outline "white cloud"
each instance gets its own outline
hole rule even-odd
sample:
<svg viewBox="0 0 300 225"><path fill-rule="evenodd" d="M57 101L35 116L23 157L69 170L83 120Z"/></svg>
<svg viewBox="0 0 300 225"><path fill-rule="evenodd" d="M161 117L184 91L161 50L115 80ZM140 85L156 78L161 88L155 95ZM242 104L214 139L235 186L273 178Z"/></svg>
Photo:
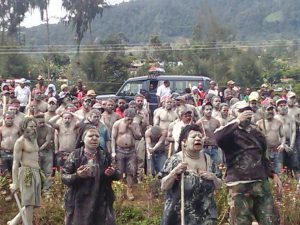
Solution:
<svg viewBox="0 0 300 225"><path fill-rule="evenodd" d="M57 23L60 19L61 17L65 15L65 11L62 8L62 0L50 0L49 11L48 9L49 19L49 23ZM30 27L36 26L42 23L40 16L40 12L37 10L32 11L34 12L27 12L24 20L21 24L21 26ZM111 5L129 1L130 0L108 0L107 2L111 4Z"/></svg>

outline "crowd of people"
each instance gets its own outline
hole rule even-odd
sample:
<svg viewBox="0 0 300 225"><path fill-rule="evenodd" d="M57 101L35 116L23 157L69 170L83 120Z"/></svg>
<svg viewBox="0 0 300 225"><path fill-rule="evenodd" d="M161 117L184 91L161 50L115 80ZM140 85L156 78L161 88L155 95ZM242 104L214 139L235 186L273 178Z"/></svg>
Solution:
<svg viewBox="0 0 300 225"><path fill-rule="evenodd" d="M229 191L230 218L231 224L251 224L254 219L260 224L279 224L268 178L272 178L280 193L282 185L278 175L286 169L298 180L300 175L300 110L296 93L284 90L278 95L264 83L258 91L246 88L243 94L233 81L228 81L228 86L222 93L218 93L217 83L211 80L209 90L204 90L203 83L187 88L185 93L172 93L169 81L165 81L157 90L158 107L154 112L150 111L147 99L142 93L136 93L134 100L127 102L123 96L116 99L99 99L94 90L88 90L80 79L72 88L65 84L61 85L59 92L54 84L45 85L43 77L39 75L37 84L31 87L22 78L19 84L2 85L2 116L0 131L0 175L7 173L12 174L13 182L10 187L13 194L19 188L21 193L21 203L20 211L8 224L18 224L20 220L29 225L32 224L33 208L40 205L42 187L46 193L52 186L53 170L58 171L66 188L64 201L66 225L112 225L116 223L113 207L114 197L112 186L113 180L121 180L126 186L126 195L129 200L134 200L133 184L142 182L145 174L159 178L166 197L164 210L162 214L161 225L184 224L188 225L201 224L209 225L217 224L218 213L214 199L214 191L225 183ZM226 172L220 169L223 164L226 168Z"/></svg>

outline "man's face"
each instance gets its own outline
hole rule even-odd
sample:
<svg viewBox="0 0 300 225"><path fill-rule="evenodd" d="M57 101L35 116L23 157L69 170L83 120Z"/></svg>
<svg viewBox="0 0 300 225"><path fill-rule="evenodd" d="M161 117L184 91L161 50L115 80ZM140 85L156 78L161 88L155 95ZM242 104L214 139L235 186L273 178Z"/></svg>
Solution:
<svg viewBox="0 0 300 225"><path fill-rule="evenodd" d="M35 136L36 134L37 125L34 121L30 121L27 125L26 130L25 130L28 136Z"/></svg>
<svg viewBox="0 0 300 225"><path fill-rule="evenodd" d="M24 88L25 87L25 83L20 83L21 88Z"/></svg>
<svg viewBox="0 0 300 225"><path fill-rule="evenodd" d="M119 99L118 102L118 106L119 108L124 110L125 108L126 101L123 99Z"/></svg>
<svg viewBox="0 0 300 225"><path fill-rule="evenodd" d="M198 89L201 90L203 90L203 83L199 83L198 85Z"/></svg>
<svg viewBox="0 0 300 225"><path fill-rule="evenodd" d="M288 106L294 106L297 101L296 97L290 97L292 98L288 98L287 101Z"/></svg>
<svg viewBox="0 0 300 225"><path fill-rule="evenodd" d="M205 117L211 117L212 115L212 106L210 105L206 105L204 108L203 112Z"/></svg>
<svg viewBox="0 0 300 225"><path fill-rule="evenodd" d="M137 108L141 109L143 107L144 99L143 97L136 97L135 101L137 105Z"/></svg>
<svg viewBox="0 0 300 225"><path fill-rule="evenodd" d="M181 118L182 122L186 124L189 124L192 120L192 113L186 113L182 115Z"/></svg>
<svg viewBox="0 0 300 225"><path fill-rule="evenodd" d="M221 115L223 118L227 118L229 113L229 107L227 106L223 106L221 109Z"/></svg>
<svg viewBox="0 0 300 225"><path fill-rule="evenodd" d="M249 102L249 106L251 107L252 111L256 112L258 108L257 103L257 101L255 100L253 100Z"/></svg>
<svg viewBox="0 0 300 225"><path fill-rule="evenodd" d="M167 82L164 82L165 87L169 87L170 86L170 82L169 81L165 81Z"/></svg>
<svg viewBox="0 0 300 225"><path fill-rule="evenodd" d="M37 123L37 127L40 128L41 128L45 126L45 118L38 118L36 119Z"/></svg>
<svg viewBox="0 0 300 225"><path fill-rule="evenodd" d="M12 115L6 115L4 118L4 122L7 127L9 127L13 126L14 118L14 116Z"/></svg>
<svg viewBox="0 0 300 225"><path fill-rule="evenodd" d="M186 150L191 151L201 151L203 146L202 139L202 134L198 131L193 131L193 130L189 132L186 142Z"/></svg>
<svg viewBox="0 0 300 225"><path fill-rule="evenodd" d="M278 113L282 115L286 115L288 112L288 108L286 103L285 102L281 102L277 107Z"/></svg>
<svg viewBox="0 0 300 225"><path fill-rule="evenodd" d="M132 117L124 117L124 120L127 125L133 124L132 123L134 118Z"/></svg>
<svg viewBox="0 0 300 225"><path fill-rule="evenodd" d="M87 149L94 149L98 148L98 147L100 143L100 136L98 131L94 129L92 129L88 131L87 132L83 140L84 144Z"/></svg>
<svg viewBox="0 0 300 225"><path fill-rule="evenodd" d="M246 88L245 94L248 95L250 95L251 91L250 88Z"/></svg>
<svg viewBox="0 0 300 225"><path fill-rule="evenodd" d="M221 99L217 97L215 97L212 104L213 104L213 107L218 109L221 103Z"/></svg>
<svg viewBox="0 0 300 225"><path fill-rule="evenodd" d="M48 111L50 112L54 112L55 111L57 107L56 103L52 101L53 102L49 102L47 106Z"/></svg>
<svg viewBox="0 0 300 225"><path fill-rule="evenodd" d="M274 117L274 109L272 108L268 108L266 111L266 119L268 120L272 120Z"/></svg>
<svg viewBox="0 0 300 225"><path fill-rule="evenodd" d="M16 110L19 110L20 106L20 103L19 102L15 102L11 104L13 105L12 106L16 108Z"/></svg>
<svg viewBox="0 0 300 225"><path fill-rule="evenodd" d="M84 99L83 103L83 107L86 109L90 109L92 105L92 100L89 98L85 99Z"/></svg>
<svg viewBox="0 0 300 225"><path fill-rule="evenodd" d="M72 119L72 115L68 113L64 113L66 114L63 114L62 119L63 119L63 123L66 125L69 125L71 123Z"/></svg>
<svg viewBox="0 0 300 225"><path fill-rule="evenodd" d="M39 101L42 100L42 93L39 91L38 90L35 94L35 99Z"/></svg>
<svg viewBox="0 0 300 225"><path fill-rule="evenodd" d="M99 114L95 113L92 113L90 116L90 121L93 125L98 126L100 119L100 112Z"/></svg>
<svg viewBox="0 0 300 225"><path fill-rule="evenodd" d="M166 101L165 99L164 105L167 110L173 109L172 108L172 99L167 99Z"/></svg>
<svg viewBox="0 0 300 225"><path fill-rule="evenodd" d="M112 113L114 110L114 103L110 101L108 101L106 106L106 110L108 113Z"/></svg>
<svg viewBox="0 0 300 225"><path fill-rule="evenodd" d="M15 116L17 112L17 108L13 106L9 106L8 109L8 111L14 114Z"/></svg>

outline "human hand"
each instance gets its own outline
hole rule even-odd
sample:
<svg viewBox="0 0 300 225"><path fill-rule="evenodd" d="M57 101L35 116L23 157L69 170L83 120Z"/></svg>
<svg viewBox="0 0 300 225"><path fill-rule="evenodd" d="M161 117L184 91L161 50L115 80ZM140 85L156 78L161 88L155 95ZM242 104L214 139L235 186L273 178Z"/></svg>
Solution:
<svg viewBox="0 0 300 225"><path fill-rule="evenodd" d="M273 180L274 186L275 186L277 187L278 195L281 195L282 193L283 188L282 183L278 175L277 174L273 174Z"/></svg>
<svg viewBox="0 0 300 225"><path fill-rule="evenodd" d="M286 150L285 149L284 144L283 146L282 144L278 146L277 149L279 152Z"/></svg>
<svg viewBox="0 0 300 225"><path fill-rule="evenodd" d="M115 160L116 156L116 153L114 152L111 153L112 160Z"/></svg>
<svg viewBox="0 0 300 225"><path fill-rule="evenodd" d="M90 169L89 167L85 165L81 165L77 170L76 173L79 177L84 178L90 177L89 176Z"/></svg>
<svg viewBox="0 0 300 225"><path fill-rule="evenodd" d="M182 162L178 164L172 171L173 174L177 174L178 175L185 172L187 169L187 164L188 166L187 162Z"/></svg>
<svg viewBox="0 0 300 225"><path fill-rule="evenodd" d="M208 180L215 181L217 178L215 174L207 171L203 171L199 172L199 174L201 177L202 178Z"/></svg>
<svg viewBox="0 0 300 225"><path fill-rule="evenodd" d="M247 110L241 113L237 116L237 119L241 122L245 121L253 116L253 112L251 110Z"/></svg>
<svg viewBox="0 0 300 225"><path fill-rule="evenodd" d="M16 184L13 183L9 185L9 186L11 193L15 193L13 192L17 191L18 188Z"/></svg>
<svg viewBox="0 0 300 225"><path fill-rule="evenodd" d="M110 176L115 172L115 168L111 166L109 166L104 172L105 175Z"/></svg>

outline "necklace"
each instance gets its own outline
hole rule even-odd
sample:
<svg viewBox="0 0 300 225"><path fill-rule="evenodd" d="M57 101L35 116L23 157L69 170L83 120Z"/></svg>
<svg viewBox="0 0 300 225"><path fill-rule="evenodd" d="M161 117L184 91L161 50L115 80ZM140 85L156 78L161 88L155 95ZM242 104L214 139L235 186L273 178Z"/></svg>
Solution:
<svg viewBox="0 0 300 225"><path fill-rule="evenodd" d="M87 158L92 159L94 160L96 157L96 151L95 153L91 153L85 150L84 153Z"/></svg>

